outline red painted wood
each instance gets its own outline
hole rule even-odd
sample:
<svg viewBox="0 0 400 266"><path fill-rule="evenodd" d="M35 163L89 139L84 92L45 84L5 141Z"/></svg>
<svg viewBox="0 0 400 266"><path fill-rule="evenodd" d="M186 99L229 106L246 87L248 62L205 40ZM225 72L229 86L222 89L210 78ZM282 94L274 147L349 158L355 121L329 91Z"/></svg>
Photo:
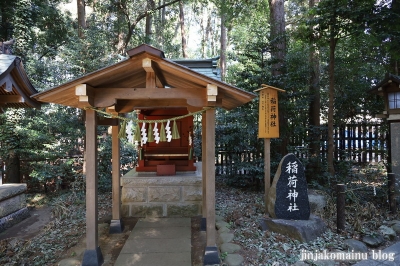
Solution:
<svg viewBox="0 0 400 266"><path fill-rule="evenodd" d="M193 135L193 117L191 116L177 120L177 124L179 132L180 139L172 140L169 142L159 142L158 144L154 141L143 145L142 150L143 155L136 168L136 172L157 172L157 165L174 165L177 172L178 171L195 171L194 161L193 159L189 160L190 147L189 144L189 134ZM145 120L159 120L172 118L183 115L188 114L188 110L185 108L167 108L163 109L141 110L138 119ZM161 123L158 123L157 128L160 133ZM170 125L172 133L173 122L171 119ZM156 125L152 122L152 129ZM142 122L138 125L142 128ZM163 126L167 126L165 122Z"/></svg>

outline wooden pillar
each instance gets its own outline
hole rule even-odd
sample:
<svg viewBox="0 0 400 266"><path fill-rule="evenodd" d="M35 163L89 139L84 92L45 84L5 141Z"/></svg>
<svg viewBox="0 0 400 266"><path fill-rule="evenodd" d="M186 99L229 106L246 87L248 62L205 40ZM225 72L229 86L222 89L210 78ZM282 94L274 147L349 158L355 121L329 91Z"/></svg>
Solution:
<svg viewBox="0 0 400 266"><path fill-rule="evenodd" d="M123 232L123 224L121 218L121 197L120 174L120 140L118 137L120 127L118 122L118 125L113 125L112 128L112 219L110 224L110 228L109 232L110 234L121 233Z"/></svg>
<svg viewBox="0 0 400 266"><path fill-rule="evenodd" d="M97 152L97 118L95 110L88 109L86 112L86 248L82 263L83 266L90 265L101 265L104 261L102 253L98 244L98 175Z"/></svg>
<svg viewBox="0 0 400 266"><path fill-rule="evenodd" d="M264 204L265 212L267 215L268 211L268 196L270 188L270 144L270 140L269 138L265 138L264 141L264 177L265 187Z"/></svg>
<svg viewBox="0 0 400 266"><path fill-rule="evenodd" d="M207 151L206 138L206 127L207 129L206 120L206 113L203 113L202 116L202 218L200 228L201 231L206 231L206 227L207 227L206 223L207 209L206 198L207 200L206 179L207 159L206 149Z"/></svg>
<svg viewBox="0 0 400 266"><path fill-rule="evenodd" d="M210 109L206 111L206 131L206 157L205 159L207 167L206 168L206 191L207 195L206 200L206 245L204 259L204 265L210 265L219 264L220 260L218 254L218 249L216 243L215 204L215 109Z"/></svg>
<svg viewBox="0 0 400 266"><path fill-rule="evenodd" d="M345 209L346 189L346 185L342 184L337 184L336 188L337 192L337 233L340 233L344 231L345 229Z"/></svg>

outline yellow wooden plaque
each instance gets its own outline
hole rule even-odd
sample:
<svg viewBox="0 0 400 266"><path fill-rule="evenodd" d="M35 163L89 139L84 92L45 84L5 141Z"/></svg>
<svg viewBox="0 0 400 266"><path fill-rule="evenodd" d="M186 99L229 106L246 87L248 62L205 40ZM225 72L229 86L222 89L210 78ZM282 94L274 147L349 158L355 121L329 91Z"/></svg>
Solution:
<svg viewBox="0 0 400 266"><path fill-rule="evenodd" d="M279 138L279 126L278 103L278 90L271 88L264 88L259 90L260 91L259 100L259 125L258 138Z"/></svg>

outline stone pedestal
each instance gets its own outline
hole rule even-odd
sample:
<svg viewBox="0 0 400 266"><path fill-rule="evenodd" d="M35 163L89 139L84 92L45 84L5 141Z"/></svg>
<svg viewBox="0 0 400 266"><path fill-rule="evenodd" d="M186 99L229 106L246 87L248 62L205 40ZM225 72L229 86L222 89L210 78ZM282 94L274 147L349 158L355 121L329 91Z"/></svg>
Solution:
<svg viewBox="0 0 400 266"><path fill-rule="evenodd" d="M0 186L0 232L4 231L15 224L30 216L26 201L25 193L27 189L26 184L5 184Z"/></svg>
<svg viewBox="0 0 400 266"><path fill-rule="evenodd" d="M294 220L274 219L270 219L264 218L259 221L263 231L267 230L285 235L293 239L299 240L301 242L307 242L311 241L315 239L326 231L326 226L322 219L316 216L311 214L309 220Z"/></svg>
<svg viewBox="0 0 400 266"><path fill-rule="evenodd" d="M122 192L122 217L191 217L201 214L202 198L202 177L200 171L192 172L178 172L174 175L168 176L158 176L156 172L137 172L134 169L121 178ZM197 168L201 170L201 166Z"/></svg>

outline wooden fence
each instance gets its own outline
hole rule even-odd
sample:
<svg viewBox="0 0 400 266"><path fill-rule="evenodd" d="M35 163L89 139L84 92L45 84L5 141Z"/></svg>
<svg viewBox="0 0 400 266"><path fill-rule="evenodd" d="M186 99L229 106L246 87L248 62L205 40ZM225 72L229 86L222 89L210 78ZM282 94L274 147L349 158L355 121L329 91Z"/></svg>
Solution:
<svg viewBox="0 0 400 266"><path fill-rule="evenodd" d="M334 155L335 160L343 160L352 161L355 163L377 163L386 159L387 154L388 140L387 129L385 125L379 124L350 124L338 127L335 127L333 136L335 148ZM255 166L261 166L263 162L263 153L257 154L249 151L235 152L230 152L222 148L216 150L216 167L217 175L248 174L257 170ZM292 137L290 141L289 151L295 154L298 158L305 159L309 158L309 150L306 139L307 131L305 134ZM320 142L320 154L322 160L326 160L328 144L327 134L322 134Z"/></svg>

